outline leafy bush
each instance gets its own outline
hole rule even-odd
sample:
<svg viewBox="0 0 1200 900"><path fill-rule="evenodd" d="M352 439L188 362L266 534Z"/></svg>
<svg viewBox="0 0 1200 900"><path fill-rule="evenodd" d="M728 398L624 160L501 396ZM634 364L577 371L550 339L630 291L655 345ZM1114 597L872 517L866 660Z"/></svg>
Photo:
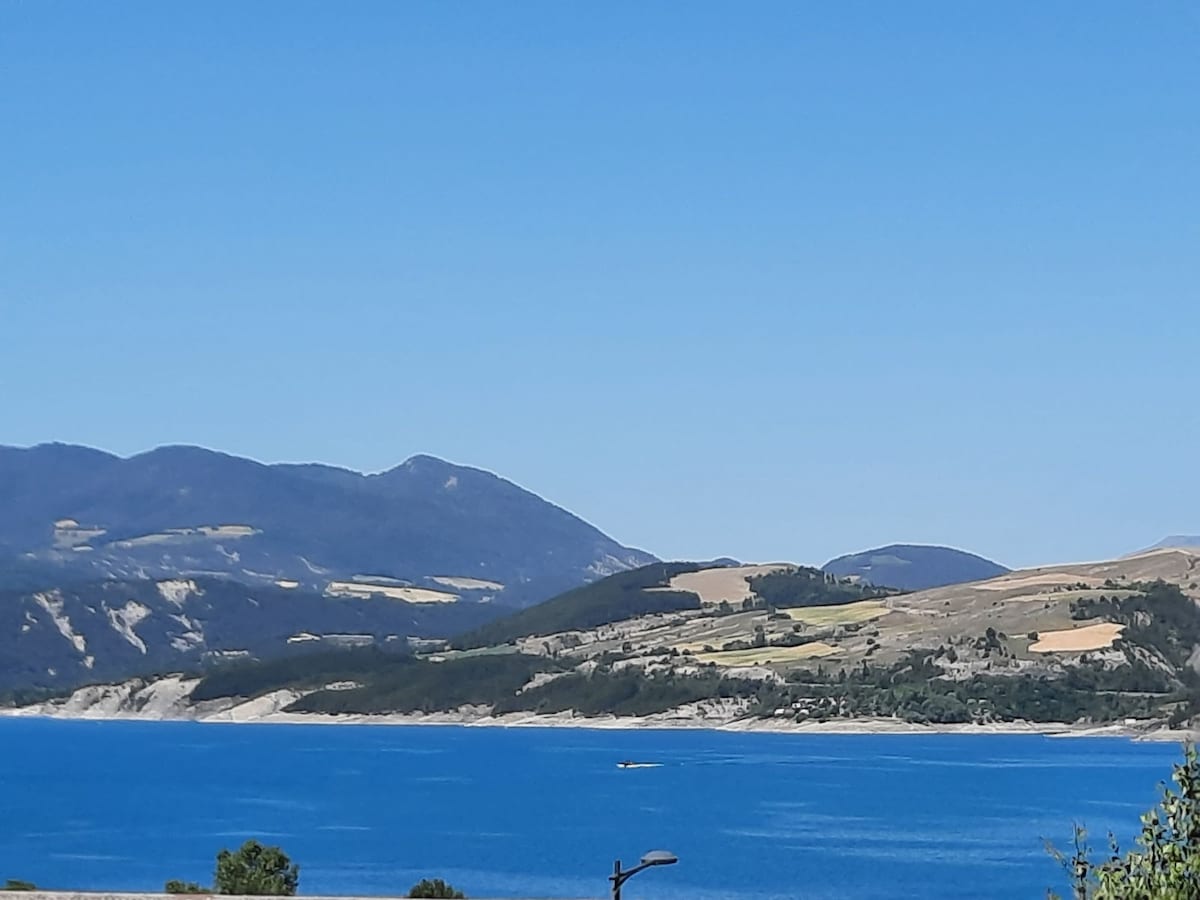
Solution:
<svg viewBox="0 0 1200 900"><path fill-rule="evenodd" d="M424 879L411 888L407 896L411 898L435 898L435 900L461 900L466 896L460 891L456 890L450 885L441 879Z"/></svg>
<svg viewBox="0 0 1200 900"><path fill-rule="evenodd" d="M217 892L222 894L247 895L290 896L295 894L298 886L298 868L279 847L265 847L254 840L247 840L236 853L223 848L218 854L214 881Z"/></svg>
<svg viewBox="0 0 1200 900"><path fill-rule="evenodd" d="M164 891L169 894L190 895L207 894L212 892L209 889L205 888L194 882L188 882L173 879L166 882L164 887Z"/></svg>
<svg viewBox="0 0 1200 900"><path fill-rule="evenodd" d="M1074 852L1069 857L1048 844L1048 850L1064 867L1068 874L1075 900L1147 900L1154 897L1163 900L1200 900L1200 761L1193 745L1184 749L1184 761L1174 766L1173 777L1177 792L1163 786L1163 796L1158 805L1141 816L1142 830L1136 841L1137 848L1122 855L1113 834L1109 833L1110 859L1101 863L1093 863L1084 828L1076 826Z"/></svg>
<svg viewBox="0 0 1200 900"><path fill-rule="evenodd" d="M29 892L38 890L37 886L31 882L18 879L8 879L0 890L7 891L12 891Z"/></svg>

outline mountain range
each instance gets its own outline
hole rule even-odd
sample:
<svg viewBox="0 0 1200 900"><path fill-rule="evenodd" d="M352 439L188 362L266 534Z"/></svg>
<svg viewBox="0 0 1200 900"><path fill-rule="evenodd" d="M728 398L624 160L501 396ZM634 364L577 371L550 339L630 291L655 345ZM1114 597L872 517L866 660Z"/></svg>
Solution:
<svg viewBox="0 0 1200 900"><path fill-rule="evenodd" d="M447 602L462 598L519 607L535 603L597 578L655 561L649 553L623 546L573 514L496 475L427 456L415 456L386 472L369 475L325 465L269 465L196 447L172 445L127 458L80 446L49 444L28 448L0 447L0 560L7 559L8 584L44 586L48 581L223 576L245 582L356 596L379 593L410 602Z"/></svg>
<svg viewBox="0 0 1200 900"><path fill-rule="evenodd" d="M162 671L192 671L241 656L266 659L314 649L367 645L407 649L425 639L464 635L541 634L592 627L647 613L679 611L689 615L704 604L691 588L664 587L696 579L721 585L735 611L760 589L777 607L795 601L794 591L850 591L819 586L821 576L872 597L994 579L1010 570L983 557L946 547L897 544L835 558L820 570L799 568L790 583L771 566L743 566L733 559L662 565L648 552L624 546L573 514L494 474L421 455L377 475L324 465L266 464L196 447L170 446L126 458L82 446L47 444L29 448L0 447L0 690L65 687ZM736 629L698 642L719 645L746 640ZM1200 540L1176 535L1160 545L1187 546ZM747 595L747 571L757 587Z"/></svg>

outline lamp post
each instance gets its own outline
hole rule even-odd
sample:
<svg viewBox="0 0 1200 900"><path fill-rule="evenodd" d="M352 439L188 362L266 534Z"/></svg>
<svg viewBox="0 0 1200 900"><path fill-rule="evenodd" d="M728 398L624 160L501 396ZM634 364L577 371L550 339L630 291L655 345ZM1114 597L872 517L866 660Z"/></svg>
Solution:
<svg viewBox="0 0 1200 900"><path fill-rule="evenodd" d="M612 883L612 900L621 900L621 887L629 878L645 869L656 866L671 865L678 862L678 858L670 852L659 850L655 850L644 854L639 865L629 870L622 870L620 859L616 860L614 864L614 873L609 879Z"/></svg>

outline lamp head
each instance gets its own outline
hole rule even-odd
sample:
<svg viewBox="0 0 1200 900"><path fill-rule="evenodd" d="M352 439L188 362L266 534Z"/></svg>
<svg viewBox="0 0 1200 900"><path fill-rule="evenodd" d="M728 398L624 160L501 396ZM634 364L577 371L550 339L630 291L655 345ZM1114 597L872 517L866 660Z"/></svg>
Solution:
<svg viewBox="0 0 1200 900"><path fill-rule="evenodd" d="M678 858L673 854L667 851L658 850L648 852L642 856L641 861L642 865L651 866L670 865L678 862Z"/></svg>

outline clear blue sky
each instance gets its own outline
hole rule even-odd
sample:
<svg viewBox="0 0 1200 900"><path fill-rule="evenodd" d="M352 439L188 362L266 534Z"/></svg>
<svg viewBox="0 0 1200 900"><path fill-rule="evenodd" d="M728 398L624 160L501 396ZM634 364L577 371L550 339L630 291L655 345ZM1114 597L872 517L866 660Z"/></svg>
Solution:
<svg viewBox="0 0 1200 900"><path fill-rule="evenodd" d="M318 460L377 471L421 451L494 470L583 515L620 539L666 556L812 560L889 541L949 542L1016 565L1123 553L1175 531L1200 531L1200 211L1200 9L1192 2L560 3L109 3L0 0L0 443L80 442L127 454L165 443L197 443L265 460Z"/></svg>

